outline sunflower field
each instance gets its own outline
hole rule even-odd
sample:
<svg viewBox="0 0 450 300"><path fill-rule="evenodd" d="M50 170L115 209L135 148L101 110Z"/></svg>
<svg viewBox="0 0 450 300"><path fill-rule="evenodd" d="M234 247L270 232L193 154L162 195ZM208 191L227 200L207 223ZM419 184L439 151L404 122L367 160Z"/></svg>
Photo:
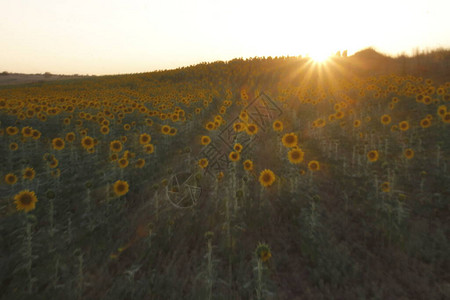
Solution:
<svg viewBox="0 0 450 300"><path fill-rule="evenodd" d="M271 57L208 63L168 71L88 78L0 87L0 299L442 299L450 294L449 259L450 207L450 83L437 74L427 76L372 71L357 72L350 58L332 58L328 67L300 57Z"/></svg>

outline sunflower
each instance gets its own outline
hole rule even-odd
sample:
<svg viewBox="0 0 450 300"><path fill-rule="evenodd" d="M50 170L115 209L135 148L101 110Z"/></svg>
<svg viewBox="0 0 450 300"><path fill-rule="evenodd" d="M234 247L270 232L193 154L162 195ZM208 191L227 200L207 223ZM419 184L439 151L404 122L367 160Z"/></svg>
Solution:
<svg viewBox="0 0 450 300"><path fill-rule="evenodd" d="M26 212L28 212L34 209L35 209L35 205L37 201L38 201L34 191L24 190L14 196L14 202L16 205L16 209L19 210L23 210Z"/></svg>
<svg viewBox="0 0 450 300"><path fill-rule="evenodd" d="M145 164L145 159L141 159L143 158L139 159L138 159L135 165L137 169L138 168L143 168Z"/></svg>
<svg viewBox="0 0 450 300"><path fill-rule="evenodd" d="M110 150L113 152L120 152L122 149L122 144L119 140L115 140L110 143Z"/></svg>
<svg viewBox="0 0 450 300"><path fill-rule="evenodd" d="M245 126L244 123L240 122L236 122L233 124L233 128L235 132L243 132L241 131L245 130Z"/></svg>
<svg viewBox="0 0 450 300"><path fill-rule="evenodd" d="M449 122L450 124L450 112L447 112L442 118L442 120L443 122L448 124Z"/></svg>
<svg viewBox="0 0 450 300"><path fill-rule="evenodd" d="M122 196L126 194L129 190L129 184L125 181L119 180L115 182L113 186L114 193L118 196Z"/></svg>
<svg viewBox="0 0 450 300"><path fill-rule="evenodd" d="M10 143L9 147L11 151L15 151L18 150L19 147L17 143L13 142L11 143Z"/></svg>
<svg viewBox="0 0 450 300"><path fill-rule="evenodd" d="M16 175L12 173L9 173L5 175L4 179L6 183L10 185L14 185L17 181L18 179Z"/></svg>
<svg viewBox="0 0 450 300"><path fill-rule="evenodd" d="M110 132L110 128L107 126L101 126L100 131L101 133L105 135L109 133Z"/></svg>
<svg viewBox="0 0 450 300"><path fill-rule="evenodd" d="M253 170L253 162L250 160L248 159L244 161L243 164L244 168L246 171L250 171Z"/></svg>
<svg viewBox="0 0 450 300"><path fill-rule="evenodd" d="M117 153L112 153L110 157L111 161L117 161L119 157Z"/></svg>
<svg viewBox="0 0 450 300"><path fill-rule="evenodd" d="M75 134L74 132L71 132L67 133L65 138L67 142L73 142L75 139Z"/></svg>
<svg viewBox="0 0 450 300"><path fill-rule="evenodd" d="M383 125L387 125L391 122L391 118L390 115L386 114L385 114L381 116L381 122Z"/></svg>
<svg viewBox="0 0 450 300"><path fill-rule="evenodd" d="M23 127L21 131L22 135L25 137L31 137L32 135L33 129L31 127L27 126L25 127Z"/></svg>
<svg viewBox="0 0 450 300"><path fill-rule="evenodd" d="M209 131L213 130L215 129L215 125L214 122L207 122L207 125L206 123L205 128Z"/></svg>
<svg viewBox="0 0 450 300"><path fill-rule="evenodd" d="M36 173L34 169L30 167L28 167L23 170L23 177L24 179L33 180L35 176Z"/></svg>
<svg viewBox="0 0 450 300"><path fill-rule="evenodd" d="M412 159L414 156L414 152L413 150L408 148L409 149L405 149L404 152L404 154L407 159Z"/></svg>
<svg viewBox="0 0 450 300"><path fill-rule="evenodd" d="M84 136L81 142L82 147L86 149L87 150L88 150L94 147L95 146L94 141L94 139L93 138L89 136L85 136L85 138Z"/></svg>
<svg viewBox="0 0 450 300"><path fill-rule="evenodd" d="M6 129L6 133L11 136L14 135L16 135L19 131L19 129L17 127L13 126L8 126Z"/></svg>
<svg viewBox="0 0 450 300"><path fill-rule="evenodd" d="M167 135L168 133L169 135L170 130L170 126L166 125L163 125L161 129L161 131L162 133Z"/></svg>
<svg viewBox="0 0 450 300"><path fill-rule="evenodd" d="M240 143L236 143L233 148L234 148L235 151L239 153L242 151L243 147Z"/></svg>
<svg viewBox="0 0 450 300"><path fill-rule="evenodd" d="M204 158L201 158L198 162L199 167L202 167L200 168L205 169L208 165L208 159Z"/></svg>
<svg viewBox="0 0 450 300"><path fill-rule="evenodd" d="M390 191L390 183L388 182L383 182L381 185L381 190L386 193Z"/></svg>
<svg viewBox="0 0 450 300"><path fill-rule="evenodd" d="M154 152L154 148L153 144L148 144L144 146L144 151L148 154L150 154Z"/></svg>
<svg viewBox="0 0 450 300"><path fill-rule="evenodd" d="M175 128L170 128L169 133L169 135L173 136L176 135L177 131L177 129Z"/></svg>
<svg viewBox="0 0 450 300"><path fill-rule="evenodd" d="M409 122L407 121L403 121L399 123L399 129L402 131L407 131L409 128Z"/></svg>
<svg viewBox="0 0 450 300"><path fill-rule="evenodd" d="M59 162L55 157L53 157L50 162L49 165L50 168L56 168L58 166Z"/></svg>
<svg viewBox="0 0 450 300"><path fill-rule="evenodd" d="M361 125L361 121L359 120L355 120L353 123L353 127L357 128L358 127Z"/></svg>
<svg viewBox="0 0 450 300"><path fill-rule="evenodd" d="M370 162L374 162L378 160L379 156L379 154L377 150L372 150L368 152L367 157L368 158Z"/></svg>
<svg viewBox="0 0 450 300"><path fill-rule="evenodd" d="M125 157L123 157L119 159L118 162L119 167L122 168L122 169L127 167L129 163L128 159Z"/></svg>
<svg viewBox="0 0 450 300"><path fill-rule="evenodd" d="M312 171L319 171L320 169L320 165L318 161L314 160L313 160L308 163L308 169Z"/></svg>
<svg viewBox="0 0 450 300"><path fill-rule="evenodd" d="M52 145L53 149L58 150L58 151L64 149L65 145L65 143L63 139L59 138L54 138L52 141Z"/></svg>
<svg viewBox="0 0 450 300"><path fill-rule="evenodd" d="M234 152L230 152L229 157L230 160L234 162L238 161L240 158L240 154L238 152L232 151Z"/></svg>
<svg viewBox="0 0 450 300"><path fill-rule="evenodd" d="M258 131L258 126L256 124L252 123L246 126L246 133L249 135L253 135L257 133Z"/></svg>
<svg viewBox="0 0 450 300"><path fill-rule="evenodd" d="M248 120L248 113L246 111L242 111L239 116L239 117L242 121L247 122Z"/></svg>
<svg viewBox="0 0 450 300"><path fill-rule="evenodd" d="M36 140L40 138L41 136L41 132L37 130L33 130L32 133L32 138Z"/></svg>
<svg viewBox="0 0 450 300"><path fill-rule="evenodd" d="M268 187L272 185L274 183L275 179L275 175L272 170L266 169L260 173L259 180L260 184L264 187Z"/></svg>
<svg viewBox="0 0 450 300"><path fill-rule="evenodd" d="M294 133L286 133L282 138L282 142L285 147L290 148L297 146L298 140L297 135Z"/></svg>
<svg viewBox="0 0 450 300"><path fill-rule="evenodd" d="M129 131L131 129L131 125L129 124L125 124L124 123L123 128L125 131Z"/></svg>
<svg viewBox="0 0 450 300"><path fill-rule="evenodd" d="M146 133L142 133L139 138L139 142L141 145L145 145L149 143L150 143L151 139L151 136L150 135Z"/></svg>
<svg viewBox="0 0 450 300"><path fill-rule="evenodd" d="M279 132L281 132L283 129L283 123L281 121L277 120L273 122L273 130Z"/></svg>
<svg viewBox="0 0 450 300"><path fill-rule="evenodd" d="M431 122L430 119L426 118L422 119L420 122L420 126L423 128L427 128L431 126Z"/></svg>
<svg viewBox="0 0 450 300"><path fill-rule="evenodd" d="M211 138L208 136L202 136L201 139L201 145L207 145L211 142Z"/></svg>
<svg viewBox="0 0 450 300"><path fill-rule="evenodd" d="M440 117L442 117L447 113L447 109L446 105L440 105L438 108L437 112Z"/></svg>
<svg viewBox="0 0 450 300"><path fill-rule="evenodd" d="M298 148L294 148L288 152L288 157L289 161L293 164L298 164L302 162L304 158L304 152L300 149Z"/></svg>
<svg viewBox="0 0 450 300"><path fill-rule="evenodd" d="M255 251L255 253L258 259L259 259L263 262L265 262L269 260L272 256L270 249L268 245L264 243L259 243Z"/></svg>

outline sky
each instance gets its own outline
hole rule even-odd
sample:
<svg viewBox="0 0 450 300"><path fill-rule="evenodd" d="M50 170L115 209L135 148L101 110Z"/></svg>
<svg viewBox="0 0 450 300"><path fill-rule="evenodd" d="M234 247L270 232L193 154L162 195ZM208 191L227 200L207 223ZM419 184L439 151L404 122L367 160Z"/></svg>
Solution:
<svg viewBox="0 0 450 300"><path fill-rule="evenodd" d="M137 73L188 66L202 62L225 61L235 58L246 58L258 56L302 56L321 57L348 49L348 55L368 47L389 55L411 54L414 49L427 50L441 47L450 48L449 0L380 0L376 1L354 0L265 1L225 0L74 0L0 0L0 72L24 73L83 74L95 75Z"/></svg>

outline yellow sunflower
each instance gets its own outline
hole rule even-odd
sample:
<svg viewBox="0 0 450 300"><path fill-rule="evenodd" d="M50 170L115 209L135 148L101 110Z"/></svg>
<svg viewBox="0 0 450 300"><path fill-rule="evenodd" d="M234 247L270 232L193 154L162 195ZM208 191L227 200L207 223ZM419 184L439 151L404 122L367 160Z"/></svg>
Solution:
<svg viewBox="0 0 450 300"><path fill-rule="evenodd" d="M286 133L282 138L282 142L285 147L290 148L297 146L298 140L297 135L294 133Z"/></svg>
<svg viewBox="0 0 450 300"><path fill-rule="evenodd" d="M240 153L242 151L243 147L240 143L236 143L233 148L234 148L235 151Z"/></svg>
<svg viewBox="0 0 450 300"><path fill-rule="evenodd" d="M110 143L110 150L113 152L120 152L122 149L122 144L119 140L115 140Z"/></svg>
<svg viewBox="0 0 450 300"><path fill-rule="evenodd" d="M19 147L17 143L13 142L9 145L9 149L12 151L14 151L18 150Z"/></svg>
<svg viewBox="0 0 450 300"><path fill-rule="evenodd" d="M33 180L35 176L36 173L34 169L30 167L28 167L23 170L23 177L24 179Z"/></svg>
<svg viewBox="0 0 450 300"><path fill-rule="evenodd" d="M407 159L412 159L414 156L414 150L407 148L409 149L406 149L404 150L404 154Z"/></svg>
<svg viewBox="0 0 450 300"><path fill-rule="evenodd" d="M253 135L257 133L258 131L258 126L255 124L251 123L246 126L246 133L249 135Z"/></svg>
<svg viewBox="0 0 450 300"><path fill-rule="evenodd" d="M374 162L378 160L379 156L379 154L377 150L373 150L368 152L367 157L368 158L370 162Z"/></svg>
<svg viewBox="0 0 450 300"><path fill-rule="evenodd" d="M139 159L138 159L135 165L137 169L138 168L143 168L145 164L145 159L141 159L143 158Z"/></svg>
<svg viewBox="0 0 450 300"><path fill-rule="evenodd" d="M16 205L16 209L19 210L23 210L26 212L28 212L34 209L35 209L35 205L37 201L38 201L34 191L24 190L14 196L14 202Z"/></svg>
<svg viewBox="0 0 450 300"><path fill-rule="evenodd" d="M52 145L53 149L57 150L60 151L58 150L63 150L65 146L65 143L63 139L59 138L54 138L52 141Z"/></svg>
<svg viewBox="0 0 450 300"><path fill-rule="evenodd" d="M318 161L314 160L313 160L308 163L308 169L312 171L319 171L320 169L320 165Z"/></svg>
<svg viewBox="0 0 450 300"><path fill-rule="evenodd" d="M409 122L407 121L403 121L399 123L399 129L402 131L407 131L409 128Z"/></svg>
<svg viewBox="0 0 450 300"><path fill-rule="evenodd" d="M246 171L250 171L253 170L253 162L250 160L248 159L244 161L243 164L244 168Z"/></svg>
<svg viewBox="0 0 450 300"><path fill-rule="evenodd" d="M274 183L275 179L275 175L272 170L266 169L260 173L259 180L260 184L264 187L268 187L272 185Z"/></svg>
<svg viewBox="0 0 450 300"><path fill-rule="evenodd" d="M238 152L234 151L232 152L230 152L229 157L230 160L234 162L238 161L240 158L240 154Z"/></svg>
<svg viewBox="0 0 450 300"><path fill-rule="evenodd" d="M10 185L14 185L17 181L18 179L16 175L12 173L9 173L5 175L4 179L6 183Z"/></svg>
<svg viewBox="0 0 450 300"><path fill-rule="evenodd" d="M304 158L304 152L300 149L298 148L294 148L288 152L288 157L289 161L293 164L298 164L302 162Z"/></svg>
<svg viewBox="0 0 450 300"><path fill-rule="evenodd" d="M65 138L67 142L73 142L75 139L75 134L74 132L71 132L67 133Z"/></svg>
<svg viewBox="0 0 450 300"><path fill-rule="evenodd" d="M163 125L161 129L161 131L162 133L167 135L168 133L169 135L170 130L170 126L166 125Z"/></svg>
<svg viewBox="0 0 450 300"><path fill-rule="evenodd" d="M381 189L382 191L387 193L388 192L390 191L390 183L388 182L383 182L381 185Z"/></svg>
<svg viewBox="0 0 450 300"><path fill-rule="evenodd" d="M390 115L386 114L385 114L381 116L381 122L383 125L387 125L391 122L391 118Z"/></svg>
<svg viewBox="0 0 450 300"><path fill-rule="evenodd" d="M211 142L211 138L208 136L202 136L201 139L201 145L207 145Z"/></svg>
<svg viewBox="0 0 450 300"><path fill-rule="evenodd" d="M139 142L141 145L145 145L149 143L150 143L151 139L151 136L150 135L146 133L142 133L139 138Z"/></svg>
<svg viewBox="0 0 450 300"><path fill-rule="evenodd" d="M93 138L89 136L85 136L85 138L84 136L81 142L82 147L86 149L87 150L88 150L94 147L95 145L94 140Z"/></svg>
<svg viewBox="0 0 450 300"><path fill-rule="evenodd" d="M119 180L115 182L113 186L114 193L118 196L122 196L129 192L129 185L127 181L126 181Z"/></svg>
<svg viewBox="0 0 450 300"><path fill-rule="evenodd" d="M431 126L431 122L429 118L425 118L420 121L420 126L423 128L427 128Z"/></svg>
<svg viewBox="0 0 450 300"><path fill-rule="evenodd" d="M148 154L150 154L154 152L154 145L152 144L148 144L144 146L144 151Z"/></svg>
<svg viewBox="0 0 450 300"><path fill-rule="evenodd" d="M198 161L198 165L203 169L205 169L208 165L208 159L204 158L203 158Z"/></svg>
<svg viewBox="0 0 450 300"><path fill-rule="evenodd" d="M283 123L281 121L277 120L273 122L273 130L279 132L283 130Z"/></svg>

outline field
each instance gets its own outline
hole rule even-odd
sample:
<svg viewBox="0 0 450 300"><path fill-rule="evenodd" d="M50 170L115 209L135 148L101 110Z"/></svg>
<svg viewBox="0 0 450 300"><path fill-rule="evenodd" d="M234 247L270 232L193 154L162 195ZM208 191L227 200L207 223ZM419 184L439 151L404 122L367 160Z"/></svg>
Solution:
<svg viewBox="0 0 450 300"><path fill-rule="evenodd" d="M208 63L168 71L33 83L0 87L0 299L443 299L450 294L449 256L450 142L450 51L442 51L413 58L388 58L368 50L352 57L333 57L325 66L300 57L275 57Z"/></svg>

